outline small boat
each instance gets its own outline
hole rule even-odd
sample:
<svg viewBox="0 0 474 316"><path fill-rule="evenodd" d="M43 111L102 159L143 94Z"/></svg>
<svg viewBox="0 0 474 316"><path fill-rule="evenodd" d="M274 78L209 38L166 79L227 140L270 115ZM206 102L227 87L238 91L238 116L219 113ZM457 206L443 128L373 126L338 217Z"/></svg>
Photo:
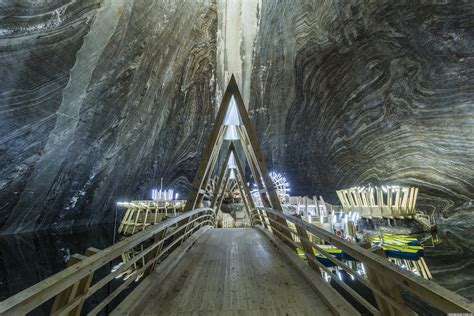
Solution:
<svg viewBox="0 0 474 316"><path fill-rule="evenodd" d="M424 256L424 249L420 244L416 238L400 235L384 234L382 238L378 237L374 237L372 240L372 245L381 247L388 258L392 258L416 261ZM341 250L330 245L317 245L322 249L339 260L354 261L358 261ZM327 267L332 267L336 265L323 254L313 247L316 259ZM301 257L305 257L303 250L297 249L298 253Z"/></svg>
<svg viewBox="0 0 474 316"><path fill-rule="evenodd" d="M410 260L419 260L419 258L424 256L424 249L416 238L411 237L402 235L387 234L383 234L382 238L378 237L374 237L371 244L382 247L387 257Z"/></svg>
<svg viewBox="0 0 474 316"><path fill-rule="evenodd" d="M388 244L382 244L381 246L387 256L388 257L401 259L412 260L418 260L421 259L419 258L424 256L424 251L422 247L420 246L400 246Z"/></svg>
<svg viewBox="0 0 474 316"><path fill-rule="evenodd" d="M344 255L343 251L330 245L317 245L322 249L336 258L340 260L343 259ZM332 267L337 265L334 263L321 253L315 248L313 246L313 250L315 254L315 258L325 266L328 267ZM303 251L303 250L298 248L297 251L299 256L304 257L305 255Z"/></svg>
<svg viewBox="0 0 474 316"><path fill-rule="evenodd" d="M397 235L385 233L384 235L383 233L383 241L390 244L401 245L415 246L419 246L420 244L417 238L401 235ZM374 242L380 242L382 241L380 237L375 237L371 240Z"/></svg>

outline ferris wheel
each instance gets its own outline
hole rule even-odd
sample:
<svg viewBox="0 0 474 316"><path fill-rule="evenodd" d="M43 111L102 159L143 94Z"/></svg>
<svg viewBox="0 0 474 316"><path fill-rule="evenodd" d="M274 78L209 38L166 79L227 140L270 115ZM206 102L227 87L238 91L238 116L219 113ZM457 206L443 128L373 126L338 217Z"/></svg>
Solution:
<svg viewBox="0 0 474 316"><path fill-rule="evenodd" d="M279 199L283 204L286 200L287 195L288 197L288 193L290 190L290 186L285 176L284 176L280 173L275 172L271 172L269 175L272 181L274 187ZM260 196L259 191L256 185L255 186L251 193L254 200L256 204L260 206L262 205Z"/></svg>
<svg viewBox="0 0 474 316"><path fill-rule="evenodd" d="M284 200L287 195L287 192L291 191L290 190L290 186L286 178L282 174L274 172L270 172L270 178L272 179L273 185L280 199L280 200Z"/></svg>

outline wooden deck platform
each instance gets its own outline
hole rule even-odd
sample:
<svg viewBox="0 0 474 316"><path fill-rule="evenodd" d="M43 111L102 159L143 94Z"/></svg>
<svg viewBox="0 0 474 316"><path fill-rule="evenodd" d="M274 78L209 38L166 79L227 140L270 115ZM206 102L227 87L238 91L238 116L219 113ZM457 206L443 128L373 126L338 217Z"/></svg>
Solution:
<svg viewBox="0 0 474 316"><path fill-rule="evenodd" d="M210 229L183 257L169 276L152 291L140 305L140 314L145 315L281 315L330 315L331 311L324 301L312 288L296 268L294 268L282 252L275 248L268 238L254 228Z"/></svg>

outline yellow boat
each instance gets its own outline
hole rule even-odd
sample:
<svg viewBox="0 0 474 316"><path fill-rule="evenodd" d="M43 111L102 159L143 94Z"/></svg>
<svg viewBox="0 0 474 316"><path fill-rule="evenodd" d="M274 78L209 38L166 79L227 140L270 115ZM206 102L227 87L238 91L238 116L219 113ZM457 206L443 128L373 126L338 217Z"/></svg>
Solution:
<svg viewBox="0 0 474 316"><path fill-rule="evenodd" d="M416 238L402 235L397 235L384 233L381 238L377 237L372 238L372 243L382 247L388 257L411 260L419 260L419 258L424 256L424 249Z"/></svg>
<svg viewBox="0 0 474 316"><path fill-rule="evenodd" d="M417 246L420 244L417 238L407 236L403 235L397 235L385 233L383 235L383 241L392 244L402 245ZM381 241L380 237L374 237L373 240L375 242L381 242Z"/></svg>
<svg viewBox="0 0 474 316"><path fill-rule="evenodd" d="M343 255L344 255L343 251L330 245L317 245L322 249L338 259L343 259ZM335 264L315 248L313 246L313 250L315 254L315 258L326 266L328 267L335 266ZM304 257L305 255L303 250L299 248L297 248L297 252L299 256Z"/></svg>

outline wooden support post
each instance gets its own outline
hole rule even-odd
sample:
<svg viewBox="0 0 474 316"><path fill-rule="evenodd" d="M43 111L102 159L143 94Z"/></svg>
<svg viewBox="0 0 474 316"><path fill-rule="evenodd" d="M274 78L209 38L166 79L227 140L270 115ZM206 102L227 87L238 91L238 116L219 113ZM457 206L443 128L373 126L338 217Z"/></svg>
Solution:
<svg viewBox="0 0 474 316"><path fill-rule="evenodd" d="M243 189L244 193L248 198L248 202L250 210L249 211L249 217L251 217L251 211L255 208L255 204L253 200L253 198L250 192L248 185L246 184L244 172L239 155L236 151L234 154L238 173L241 179ZM260 211L258 211L260 223L266 228L268 229L268 226L263 217ZM254 174L254 172L251 173ZM255 179L255 174L254 177Z"/></svg>
<svg viewBox="0 0 474 316"><path fill-rule="evenodd" d="M250 135L254 132L251 126L245 125L245 121L249 121L247 113L241 113L245 128L240 128L238 129L240 133L241 141L248 162L254 175L254 180L255 180L264 206L283 212L283 210L277 194L274 188L273 183L269 175L264 162L262 158L259 158L257 144L252 142ZM271 230L277 235L283 234L285 236L292 239L291 234L285 230L282 233L271 221L270 226L275 229ZM287 226L287 223L280 218L276 217L272 214L268 214L269 218L280 223L282 225ZM283 241L293 248L295 247L282 236Z"/></svg>
<svg viewBox="0 0 474 316"><path fill-rule="evenodd" d="M215 211L216 217L220 206L219 201L220 193L220 189L226 173L227 169L227 165L229 161L231 153L234 151L234 147L233 143L230 143L226 153L225 159L219 176L217 185L215 189L214 196L212 197L211 206ZM197 196L193 197L197 200L193 202L187 201L185 206L185 211L192 210L186 208L193 207L191 208L198 207L202 199L202 195ZM188 232L192 227L188 227L180 233L178 237ZM215 151L213 148L213 152L216 156L215 158L217 161L217 156L219 152L220 146ZM184 225L195 218L189 217L187 221L179 224ZM207 169L203 171L208 175L213 172ZM226 182L223 189L222 196L224 196L225 191L225 187L227 184L227 177ZM184 238L183 240L175 248L184 242ZM189 196L193 196L192 191ZM200 187L199 190L203 190ZM198 177L199 175L195 176ZM207 186L207 180L206 183Z"/></svg>
<svg viewBox="0 0 474 316"><path fill-rule="evenodd" d="M222 128L220 131L220 135L215 150L213 150L213 153L209 167L203 180L199 192L205 192L204 188L205 189L213 173L219 159L219 157L220 149L224 141L225 129L226 128ZM196 208L201 207L201 204L204 197L204 193L198 195L195 202L194 203L193 209Z"/></svg>
<svg viewBox="0 0 474 316"><path fill-rule="evenodd" d="M244 190L243 190L240 178L240 177L239 173L236 177L237 184L238 186L239 192L241 195L245 210L246 210L246 213L250 221L251 213L251 209L248 202L247 197L244 193Z"/></svg>
<svg viewBox="0 0 474 316"><path fill-rule="evenodd" d="M317 216L319 218L321 216L319 206L318 200L316 196L313 196L313 200L315 204L315 216Z"/></svg>
<svg viewBox="0 0 474 316"><path fill-rule="evenodd" d="M198 191L198 195L196 197L191 209L197 208L201 207L201 205L204 195L205 189L213 172L218 160L220 147L222 146L224 133L224 127L219 132L218 141L215 148L214 148L206 170L202 179L200 187ZM186 207L191 207L186 201L185 210L186 212Z"/></svg>
<svg viewBox="0 0 474 316"><path fill-rule="evenodd" d="M248 200L249 206L251 209L255 208L255 204L254 202L248 186L246 182L246 180L244 170L241 163L241 160L237 152L238 151L234 151L234 156L237 168L238 174L240 176L241 182L243 188L244 194L248 196Z"/></svg>
<svg viewBox="0 0 474 316"><path fill-rule="evenodd" d="M390 275L384 274L372 268L368 265L365 265L367 276L370 282L386 295L389 296L397 302L405 306L403 299L401 295L400 288L397 283L394 282ZM380 296L374 292L374 296L376 300L379 309L382 315L404 315L400 311L396 309L388 302ZM369 243L367 243L362 245L363 247L376 254L382 257L386 258L386 255L381 247L371 247Z"/></svg>
<svg viewBox="0 0 474 316"><path fill-rule="evenodd" d="M211 208L215 209L216 205L217 205L220 194L220 190L225 176L228 169L227 167L230 157L230 156L233 152L234 148L234 146L231 142L226 153L225 159L220 172L219 175L216 187L215 188L211 202ZM216 209L216 213L217 215L217 211Z"/></svg>
<svg viewBox="0 0 474 316"><path fill-rule="evenodd" d="M218 197L217 202L215 206L216 215L220 209L221 206L225 196L225 191L227 187L229 179L230 171L228 171L227 173L226 171L226 176L224 182L224 184L222 190L222 194Z"/></svg>
<svg viewBox="0 0 474 316"><path fill-rule="evenodd" d="M163 247L163 243L162 243L153 251L149 253L145 256L145 264L159 256ZM166 235L168 229L164 229L164 230L155 235L153 239L154 239L154 243L156 243L163 239ZM155 270L155 268L158 263L158 261L156 261L146 269L143 276L145 277Z"/></svg>
<svg viewBox="0 0 474 316"><path fill-rule="evenodd" d="M91 273L69 287L55 297L51 311L51 315L80 315L85 300L85 296L91 284L93 276L93 273ZM67 266L69 267L100 251L95 248L89 248L85 251L85 255L75 254L71 256Z"/></svg>
<svg viewBox="0 0 474 316"><path fill-rule="evenodd" d="M210 138L205 149L190 191L188 195L184 211L189 211L199 206L199 202L201 199L202 194L200 190L207 185L206 179L208 179L211 166L218 153L218 150L222 144L221 139L223 132L222 124L226 113L231 95L226 93L222 101L220 110L218 112Z"/></svg>
<svg viewBox="0 0 474 316"><path fill-rule="evenodd" d="M305 220L308 220L308 197L306 196L305 195L304 200L305 205L304 212ZM309 221L310 223L312 222L310 221Z"/></svg>
<svg viewBox="0 0 474 316"><path fill-rule="evenodd" d="M254 160L250 158L251 156L248 146L249 145L244 132L242 129L238 128L238 131L240 135L242 148L246 157L248 163L253 177L259 191L259 195L260 195L263 206L271 208L272 206L267 196L261 176L260 177L260 172L257 165L255 165Z"/></svg>
<svg viewBox="0 0 474 316"><path fill-rule="evenodd" d="M314 256L315 255L314 250L311 244L306 241L306 240L310 240L310 239L306 230L298 225L295 225L298 235L300 238L301 245L304 251ZM315 271L319 273L321 272L319 266L312 261L314 260L307 259L308 265L312 267ZM297 215L294 217L301 219L301 215Z"/></svg>
<svg viewBox="0 0 474 316"><path fill-rule="evenodd" d="M261 176L257 166L254 162L250 157L249 149L247 146L247 142L246 137L243 130L238 129L241 139L241 144L252 174L253 178L256 183L263 206L266 207L271 208L272 206L269 200L263 184ZM259 215L262 225L267 228L269 227L260 211L259 210ZM270 213L270 219L272 216ZM275 231L276 234L279 233ZM239 160L240 162L240 157Z"/></svg>

